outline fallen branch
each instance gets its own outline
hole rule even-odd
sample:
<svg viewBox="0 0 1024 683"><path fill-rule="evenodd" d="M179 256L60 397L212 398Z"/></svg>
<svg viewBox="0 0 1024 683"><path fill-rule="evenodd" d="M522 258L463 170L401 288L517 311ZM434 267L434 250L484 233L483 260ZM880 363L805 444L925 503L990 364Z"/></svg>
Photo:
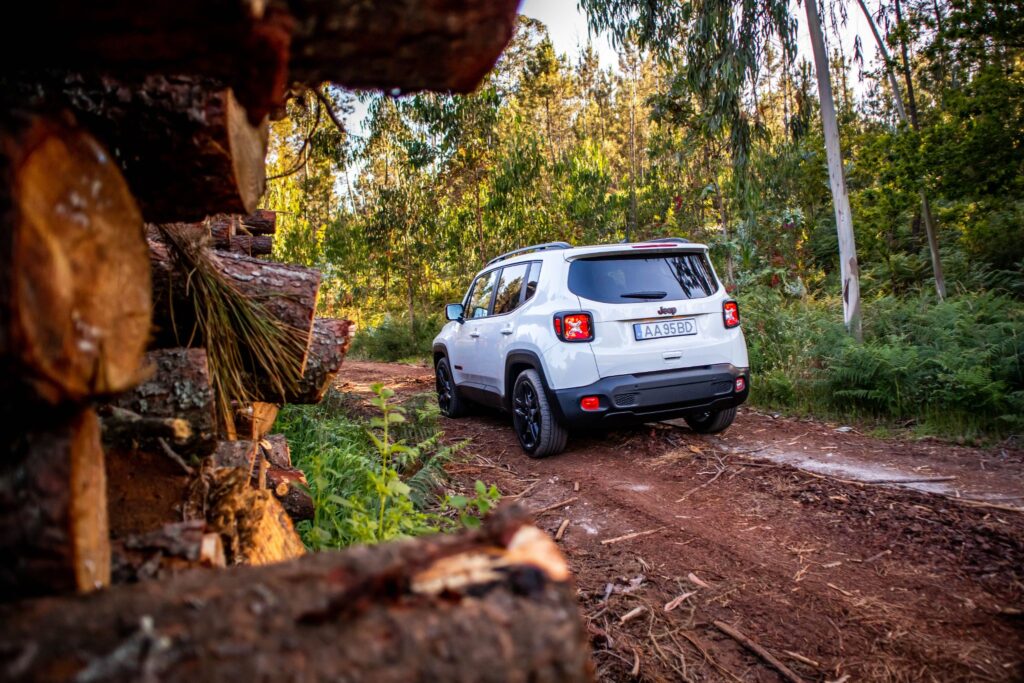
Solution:
<svg viewBox="0 0 1024 683"><path fill-rule="evenodd" d="M608 545L623 541L656 533L666 528L663 526L654 529L638 532L636 532L608 539L603 540L599 543L603 545Z"/></svg>
<svg viewBox="0 0 1024 683"><path fill-rule="evenodd" d="M619 624L621 625L641 615L647 611L647 607L642 605L637 607L636 607L625 614L619 619Z"/></svg>
<svg viewBox="0 0 1024 683"><path fill-rule="evenodd" d="M683 502L688 497L694 493L708 486L718 479L727 469L726 467L721 467L711 479L701 485L694 488L688 491L680 498L675 501L676 503Z"/></svg>
<svg viewBox="0 0 1024 683"><path fill-rule="evenodd" d="M555 541L560 541L563 537L566 530L569 525L570 520L567 518L563 520L558 529L555 536Z"/></svg>
<svg viewBox="0 0 1024 683"><path fill-rule="evenodd" d="M787 680L793 683L804 683L803 679L765 649L761 646L731 626L723 622L716 620L713 623L715 627L738 642L742 645L756 654L773 667Z"/></svg>
<svg viewBox="0 0 1024 683"><path fill-rule="evenodd" d="M538 517L546 513L565 506L578 500L578 497L573 497L562 501L534 511L531 513L534 517Z"/></svg>

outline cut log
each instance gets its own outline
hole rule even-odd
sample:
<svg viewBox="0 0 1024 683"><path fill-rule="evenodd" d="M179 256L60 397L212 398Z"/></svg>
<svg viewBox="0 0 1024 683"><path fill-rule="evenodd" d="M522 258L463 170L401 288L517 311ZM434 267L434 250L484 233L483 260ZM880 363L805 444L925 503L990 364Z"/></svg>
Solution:
<svg viewBox="0 0 1024 683"><path fill-rule="evenodd" d="M98 418L93 410L84 410L69 416L52 415L53 423L45 430L24 432L7 445L6 457L0 460L0 600L75 591L86 592L108 585L110 580L110 549L107 514L105 469Z"/></svg>
<svg viewBox="0 0 1024 683"><path fill-rule="evenodd" d="M294 522L314 519L315 505L308 490L308 482L304 473L300 470L292 468L283 468L271 465L265 471L265 481L267 490L271 491Z"/></svg>
<svg viewBox="0 0 1024 683"><path fill-rule="evenodd" d="M215 212L252 213L265 189L265 160L268 136L267 121L250 124L246 110L239 104L230 88L211 80L178 76L148 76L138 81L121 81L105 77L70 75L42 85L49 99L58 99L72 109L82 124L114 152L147 222L198 221Z"/></svg>
<svg viewBox="0 0 1024 683"><path fill-rule="evenodd" d="M274 317L303 334L308 339L312 338L314 316L320 284L320 272L304 267L266 261L238 254L210 251L209 257L226 279L240 292L261 305ZM188 275L177 267L170 248L163 241L150 239L149 243L153 273L153 301L154 343L156 347L181 346L191 339L198 344L203 343L197 335L194 302L188 290ZM275 397L257 397L274 403ZM238 339L244 348L245 339Z"/></svg>
<svg viewBox="0 0 1024 683"><path fill-rule="evenodd" d="M214 573L194 572L164 581L122 586L79 600L44 599L0 607L0 665L16 667L21 679L135 680L158 679L166 682L208 680L255 681L285 678L393 683L411 681L520 681L573 683L593 680L585 622L579 610L566 562L550 539L535 527L491 524L488 531L452 537L440 536L310 555L296 561L269 567L231 568Z"/></svg>
<svg viewBox="0 0 1024 683"><path fill-rule="evenodd" d="M178 522L165 525L154 531L117 540L113 543L112 574L114 584L133 583L144 580L165 579L187 570L205 567L225 568L226 562L220 534L208 530L204 521L198 521Z"/></svg>
<svg viewBox="0 0 1024 683"><path fill-rule="evenodd" d="M290 449L286 437L282 434L267 435L260 443L264 455L272 466L285 469L289 469L293 468Z"/></svg>
<svg viewBox="0 0 1024 683"><path fill-rule="evenodd" d="M214 466L221 468L233 468L242 469L248 476L254 472L255 459L259 453L259 442L248 440L234 440L232 441L222 441L218 443L215 451L210 457Z"/></svg>
<svg viewBox="0 0 1024 683"><path fill-rule="evenodd" d="M66 0L42 0L25 6L17 21L7 21L0 30L0 55L8 70L48 68L118 75L160 73L202 74L222 79L236 90L258 121L276 103L282 103L288 82L301 82L312 86L328 80L348 87L471 92L500 55L512 34L519 0L446 0L369 3L359 0L223 0L150 3L142 13L135 2L113 0L95 8Z"/></svg>
<svg viewBox="0 0 1024 683"><path fill-rule="evenodd" d="M251 256L266 256L271 254L273 250L273 237L268 235L259 236L247 235L235 235L229 239L226 250L235 253Z"/></svg>
<svg viewBox="0 0 1024 683"><path fill-rule="evenodd" d="M276 211L260 209L252 214L242 217L239 224L240 231L252 235L272 235L276 233Z"/></svg>
<svg viewBox="0 0 1024 683"><path fill-rule="evenodd" d="M134 389L118 397L112 405L147 418L164 418L186 423L189 433L174 441L175 452L186 455L207 455L216 447L218 435L213 391L210 380L210 373L205 350L200 348L176 348L148 352L146 356L147 363L153 370L153 375ZM142 429L147 423L139 423L138 437L133 444L147 448L156 448L155 440ZM108 420L105 416L104 425L106 430Z"/></svg>
<svg viewBox="0 0 1024 683"><path fill-rule="evenodd" d="M275 395L273 387L258 383L259 393L262 397L294 404L315 404L320 402L340 369L351 339L351 331L355 328L350 321L341 319L318 318L314 321L312 342L307 358L306 367L301 380L293 389L285 392L284 396Z"/></svg>
<svg viewBox="0 0 1024 683"><path fill-rule="evenodd" d="M491 68L512 36L519 0L436 0L429 2L402 1L391 3L367 3L356 0L289 0L288 5L297 22L293 35L289 71L291 80L313 85L329 81L352 88L382 88L406 91L428 89L471 92Z"/></svg>
<svg viewBox="0 0 1024 683"><path fill-rule="evenodd" d="M110 0L89 9L69 0L47 0L26 6L18 21L5 22L0 28L0 50L7 73L21 70L20 78L30 80L44 69L110 75L121 78L139 78L158 73L188 74L218 77L235 89L256 124L284 99L288 85L287 60L293 22L284 11L268 10L266 0L184 0L149 3L143 12L132 0ZM35 30L48 23L52 31Z"/></svg>
<svg viewBox="0 0 1024 683"><path fill-rule="evenodd" d="M235 422L237 433L237 438L253 441L260 441L272 428L280 407L276 404L263 402L257 402L238 408L235 413ZM284 436L276 435L267 438L272 439L279 438L283 440Z"/></svg>
<svg viewBox="0 0 1024 683"><path fill-rule="evenodd" d="M50 402L79 401L126 390L136 382L150 327L150 272L140 213L116 164L104 148L69 119L8 112L0 115L0 394L16 413L29 393Z"/></svg>
<svg viewBox="0 0 1024 683"><path fill-rule="evenodd" d="M250 476L244 469L218 467L208 458L192 483L184 512L184 520L203 519L211 529L221 535L228 564L262 565L280 562L298 557L306 552L290 518L271 491L254 489L250 484Z"/></svg>

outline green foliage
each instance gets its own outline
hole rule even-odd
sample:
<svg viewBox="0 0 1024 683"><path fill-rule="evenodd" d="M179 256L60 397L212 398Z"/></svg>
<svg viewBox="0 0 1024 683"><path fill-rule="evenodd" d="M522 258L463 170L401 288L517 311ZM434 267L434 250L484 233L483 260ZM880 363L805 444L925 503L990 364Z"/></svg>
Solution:
<svg viewBox="0 0 1024 683"><path fill-rule="evenodd" d="M500 496L495 488L478 483L473 497L448 496L444 491L445 478L444 465L456 458L463 445L444 446L437 428L438 410L429 396L416 397L403 406L395 405L393 391L376 383L372 403L379 413L367 422L352 416L348 397L333 391L317 406L285 406L277 420L277 428L287 436L295 465L306 472L314 505L314 519L297 525L304 542L312 549L339 548L358 543L371 543L469 526L475 527Z"/></svg>
<svg viewBox="0 0 1024 683"><path fill-rule="evenodd" d="M281 258L317 266L324 272L320 313L350 317L358 324L354 354L387 360L428 357L444 303L461 300L473 274L496 253L537 242L602 243L677 235L707 244L719 273L748 310L758 399L769 404L893 419L915 419L938 428L1011 432L1016 386L1007 372L965 365L961 355L991 358L1018 329L975 317L978 301L995 301L1016 321L1024 294L1024 47L1018 37L1024 18L1020 4L982 0L903 0L899 19L892 3L867 2L893 61L913 125L900 122L883 65L863 62L859 46L851 59L834 35L844 18L841 6L825 4L822 12L833 49L831 68L857 245L868 336L863 347L851 346L842 336L837 240L813 68L793 51L792 36L804 6L782 2L582 0L592 26L613 34L619 58L615 69L603 68L591 47L572 59L557 53L542 23L521 16L511 45L475 93L463 95L359 95L368 112L361 134L346 135L326 125L321 99L306 94L289 104L288 118L274 123L271 140L269 206L283 212L275 249ZM932 206L950 301L937 307L921 207L922 190ZM950 337L939 319L950 311L994 337ZM918 315L897 332L871 316L901 316L909 310ZM328 89L336 109L346 108L353 96ZM971 416L971 405L1009 418Z"/></svg>
<svg viewBox="0 0 1024 683"><path fill-rule="evenodd" d="M972 295L937 303L924 297L907 298L883 297L867 304L864 344L857 344L844 335L834 313L840 302L832 300L789 300L768 289L754 289L741 298L754 378L752 399L768 407L899 422L914 421L923 432L967 437L1021 433L1024 421L1024 306L1012 298L992 294Z"/></svg>
<svg viewBox="0 0 1024 683"><path fill-rule="evenodd" d="M416 320L411 326L407 318L399 314L388 314L378 324L368 329L358 330L352 342L350 353L355 357L390 362L411 360L416 361L431 357L433 339L441 325L439 314L432 314Z"/></svg>

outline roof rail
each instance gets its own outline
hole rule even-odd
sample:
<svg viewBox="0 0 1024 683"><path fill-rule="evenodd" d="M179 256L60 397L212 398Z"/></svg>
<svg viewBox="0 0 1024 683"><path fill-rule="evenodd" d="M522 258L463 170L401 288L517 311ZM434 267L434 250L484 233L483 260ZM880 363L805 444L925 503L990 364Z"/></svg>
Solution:
<svg viewBox="0 0 1024 683"><path fill-rule="evenodd" d="M683 244L690 243L689 239L678 237L667 237L663 238L654 239L650 240L647 240L647 243L676 243Z"/></svg>
<svg viewBox="0 0 1024 683"><path fill-rule="evenodd" d="M488 261L485 267L512 257L521 254L533 251L540 251L552 249L568 249L573 248L569 243L558 241L560 242L552 242L525 247L502 254Z"/></svg>

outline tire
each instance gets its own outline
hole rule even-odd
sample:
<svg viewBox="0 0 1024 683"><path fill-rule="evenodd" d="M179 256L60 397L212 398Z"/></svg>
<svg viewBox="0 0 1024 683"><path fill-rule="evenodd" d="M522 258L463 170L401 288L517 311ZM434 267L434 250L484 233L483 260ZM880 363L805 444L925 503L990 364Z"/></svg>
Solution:
<svg viewBox="0 0 1024 683"><path fill-rule="evenodd" d="M685 417L686 422L694 432L705 434L713 434L721 432L728 428L733 422L737 413L737 408L734 407L726 409L702 413Z"/></svg>
<svg viewBox="0 0 1024 683"><path fill-rule="evenodd" d="M446 417L454 419L467 415L467 405L465 400L459 395L447 357L441 357L435 365L435 384L438 400L438 405L442 414Z"/></svg>
<svg viewBox="0 0 1024 683"><path fill-rule="evenodd" d="M514 384L512 400L514 430L524 452L531 458L541 458L557 454L564 450L569 433L558 421L548 401L540 375L535 369L527 369L518 375Z"/></svg>

